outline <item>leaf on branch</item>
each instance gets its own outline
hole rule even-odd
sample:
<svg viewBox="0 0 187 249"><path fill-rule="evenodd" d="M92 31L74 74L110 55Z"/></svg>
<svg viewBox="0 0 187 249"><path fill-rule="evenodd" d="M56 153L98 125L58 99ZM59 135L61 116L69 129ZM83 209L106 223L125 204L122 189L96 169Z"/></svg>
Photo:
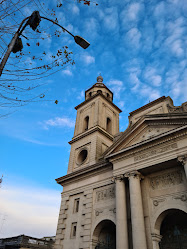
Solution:
<svg viewBox="0 0 187 249"><path fill-rule="evenodd" d="M55 104L58 104L58 100L55 100Z"/></svg>
<svg viewBox="0 0 187 249"><path fill-rule="evenodd" d="M27 43L26 42L27 46L31 46L29 45L31 44Z"/></svg>
<svg viewBox="0 0 187 249"><path fill-rule="evenodd" d="M61 7L62 5L62 3L58 4L57 3L57 7Z"/></svg>
<svg viewBox="0 0 187 249"><path fill-rule="evenodd" d="M86 5L90 6L90 1L85 0L87 1L84 2L84 5Z"/></svg>
<svg viewBox="0 0 187 249"><path fill-rule="evenodd" d="M38 46L41 44L38 42L35 44Z"/></svg>

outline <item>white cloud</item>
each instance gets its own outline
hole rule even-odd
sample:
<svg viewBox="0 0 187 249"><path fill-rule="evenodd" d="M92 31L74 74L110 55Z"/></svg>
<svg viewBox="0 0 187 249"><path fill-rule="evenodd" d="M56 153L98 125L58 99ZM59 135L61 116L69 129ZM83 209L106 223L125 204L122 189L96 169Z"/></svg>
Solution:
<svg viewBox="0 0 187 249"><path fill-rule="evenodd" d="M98 35L99 24L97 20L98 19L92 18L88 18L84 20L84 30L86 30L86 34L88 38L89 36L89 39L93 39L92 40L96 38Z"/></svg>
<svg viewBox="0 0 187 249"><path fill-rule="evenodd" d="M22 234L24 234L35 237L41 237L46 236L55 235L58 217L60 201L60 193L57 191L47 189L27 187L25 186L19 187L11 186L1 188L0 194L1 198L1 214L0 218L3 220L0 237L4 237L15 236Z"/></svg>
<svg viewBox="0 0 187 249"><path fill-rule="evenodd" d="M57 118L46 120L48 121L44 121L43 124L44 128L47 129L51 126L52 127L64 127L73 128L75 124L74 120L71 119L67 117L55 117Z"/></svg>
<svg viewBox="0 0 187 249"><path fill-rule="evenodd" d="M148 66L149 67L146 67L144 75L145 80L150 84L151 84L157 87L161 85L162 79L162 77L158 74L156 69L152 67Z"/></svg>
<svg viewBox="0 0 187 249"><path fill-rule="evenodd" d="M123 86L123 82L119 80L110 80L108 84L111 86L117 86L122 87Z"/></svg>
<svg viewBox="0 0 187 249"><path fill-rule="evenodd" d="M95 63L95 57L92 56L88 54L82 54L81 58L83 62L87 65L89 65L93 63Z"/></svg>
<svg viewBox="0 0 187 249"><path fill-rule="evenodd" d="M154 16L158 18L159 18L165 14L166 8L165 3L163 2L161 2L157 4L154 11Z"/></svg>
<svg viewBox="0 0 187 249"><path fill-rule="evenodd" d="M168 48L173 54L174 55L178 57L184 55L184 50L186 46L185 41L185 22L184 18L181 17L173 21L168 22L167 25L167 30L169 34L170 35L166 38L165 43L166 48Z"/></svg>
<svg viewBox="0 0 187 249"><path fill-rule="evenodd" d="M77 98L77 99L82 100L84 98L85 94L83 90L82 90L80 94Z"/></svg>
<svg viewBox="0 0 187 249"><path fill-rule="evenodd" d="M161 84L162 79L160 75L153 75L151 79L152 80L152 84L155 86L160 86Z"/></svg>
<svg viewBox="0 0 187 249"><path fill-rule="evenodd" d="M124 8L120 15L121 21L120 25L121 24L123 28L127 29L135 27L140 19L141 15L145 14L144 13L144 5L141 3L135 2L137 3L133 3L128 6Z"/></svg>
<svg viewBox="0 0 187 249"><path fill-rule="evenodd" d="M62 74L69 76L72 76L74 74L69 70L71 69L66 69L62 71Z"/></svg>
<svg viewBox="0 0 187 249"><path fill-rule="evenodd" d="M172 50L175 55L176 53L176 56L180 56L183 55L184 52L182 46L182 41L178 39L179 40L174 41L172 45L171 46L171 50Z"/></svg>
<svg viewBox="0 0 187 249"><path fill-rule="evenodd" d="M138 14L141 8L141 4L136 2L136 3L131 4L128 9L128 16L129 20L136 20L138 16Z"/></svg>
<svg viewBox="0 0 187 249"><path fill-rule="evenodd" d="M133 28L129 30L126 35L128 40L129 40L129 44L130 46L136 48L134 49L139 48L140 43L141 33L137 28Z"/></svg>
<svg viewBox="0 0 187 249"><path fill-rule="evenodd" d="M141 96L146 97L147 97L149 101L152 101L160 97L160 92L149 86L144 84L141 84L141 89L140 87L138 91Z"/></svg>
<svg viewBox="0 0 187 249"><path fill-rule="evenodd" d="M110 80L108 83L108 84L110 87L110 88L114 94L114 96L118 99L120 99L120 95L125 88L124 89L123 82L119 80L113 79L114 80Z"/></svg>
<svg viewBox="0 0 187 249"><path fill-rule="evenodd" d="M124 101L119 101L117 105L122 109L124 107L125 103Z"/></svg>
<svg viewBox="0 0 187 249"><path fill-rule="evenodd" d="M75 4L71 6L71 10L73 14L78 15L79 15L80 11L77 5L75 5Z"/></svg>
<svg viewBox="0 0 187 249"><path fill-rule="evenodd" d="M103 19L105 28L106 28L111 31L114 30L112 31L117 31L119 27L118 20L118 13L116 8L109 8L105 10L105 14L106 13Z"/></svg>
<svg viewBox="0 0 187 249"><path fill-rule="evenodd" d="M131 73L129 79L130 77L130 80L133 85L133 87L131 89L132 91L136 91L139 87L141 83L141 82L138 77L137 73Z"/></svg>

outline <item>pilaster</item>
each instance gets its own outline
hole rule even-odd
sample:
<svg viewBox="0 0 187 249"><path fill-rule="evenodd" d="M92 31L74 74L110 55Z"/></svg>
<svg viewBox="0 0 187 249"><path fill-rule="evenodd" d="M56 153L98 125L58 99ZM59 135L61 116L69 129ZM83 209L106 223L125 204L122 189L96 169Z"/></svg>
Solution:
<svg viewBox="0 0 187 249"><path fill-rule="evenodd" d="M182 163L182 164L184 167L186 177L187 179L187 154L179 156L178 156L177 160Z"/></svg>
<svg viewBox="0 0 187 249"><path fill-rule="evenodd" d="M162 236L154 233L155 234L151 234L152 238L153 245L153 249L160 249L159 244L160 240L161 242Z"/></svg>
<svg viewBox="0 0 187 249"><path fill-rule="evenodd" d="M80 249L88 249L90 248L91 226L92 218L92 214L93 196L93 190L88 190L84 192L84 196L83 205L82 214L81 231L80 236L82 240L79 246Z"/></svg>
<svg viewBox="0 0 187 249"><path fill-rule="evenodd" d="M127 218L126 201L126 197L125 184L123 175L121 175L114 178L113 179L116 184L116 249L128 249L128 235Z"/></svg>
<svg viewBox="0 0 187 249"><path fill-rule="evenodd" d="M145 224L144 219L143 208L141 191L140 180L144 178L143 177L138 171L133 171L126 174L124 175L129 178L130 196L131 215L132 229L133 245L133 249L138 249L142 248L143 249L147 249L146 237L145 230Z"/></svg>

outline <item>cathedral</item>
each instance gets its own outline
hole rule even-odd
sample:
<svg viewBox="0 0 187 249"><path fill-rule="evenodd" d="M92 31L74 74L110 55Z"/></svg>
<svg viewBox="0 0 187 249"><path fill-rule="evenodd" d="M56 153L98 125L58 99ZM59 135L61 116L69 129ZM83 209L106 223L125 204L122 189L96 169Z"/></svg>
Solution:
<svg viewBox="0 0 187 249"><path fill-rule="evenodd" d="M103 82L102 76L98 76L97 81L92 87L85 91L85 100L75 107L77 114L73 139L69 142L71 149L67 174L55 180L64 188L61 197L61 204L56 234L55 249L183 249L187 249L187 101L180 106L174 106L171 98L163 96L129 113L129 125L125 131L119 133L119 115L121 111L113 102L113 93Z"/></svg>

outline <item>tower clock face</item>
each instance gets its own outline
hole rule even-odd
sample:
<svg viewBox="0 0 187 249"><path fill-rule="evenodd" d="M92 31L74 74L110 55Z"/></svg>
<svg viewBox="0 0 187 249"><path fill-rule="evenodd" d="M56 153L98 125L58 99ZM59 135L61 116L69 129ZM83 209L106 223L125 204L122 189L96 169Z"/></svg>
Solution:
<svg viewBox="0 0 187 249"><path fill-rule="evenodd" d="M77 159L76 161L78 165L81 165L86 162L86 161L88 157L88 150L86 148L82 149L78 154Z"/></svg>

